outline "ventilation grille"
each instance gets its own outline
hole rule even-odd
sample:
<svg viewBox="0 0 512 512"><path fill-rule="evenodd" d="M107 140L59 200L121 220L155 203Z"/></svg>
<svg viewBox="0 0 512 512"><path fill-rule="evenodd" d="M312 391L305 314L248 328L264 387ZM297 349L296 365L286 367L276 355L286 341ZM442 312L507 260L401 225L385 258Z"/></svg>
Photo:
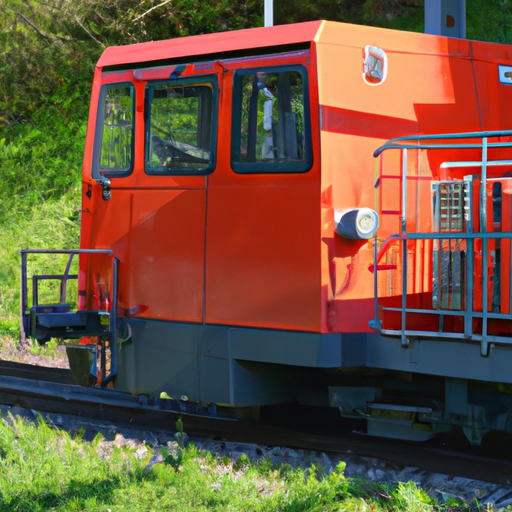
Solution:
<svg viewBox="0 0 512 512"><path fill-rule="evenodd" d="M469 195L466 190L469 184L466 182L458 181L456 182L442 182L433 184L434 204L434 227L436 231L443 232L463 232L465 224L469 219L470 211L470 206L466 199Z"/></svg>

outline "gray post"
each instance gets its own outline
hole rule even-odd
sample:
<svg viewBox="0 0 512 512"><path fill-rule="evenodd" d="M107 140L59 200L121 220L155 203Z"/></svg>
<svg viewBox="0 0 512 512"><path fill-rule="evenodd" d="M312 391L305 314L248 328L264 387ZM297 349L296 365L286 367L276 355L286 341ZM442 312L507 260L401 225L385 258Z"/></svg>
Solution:
<svg viewBox="0 0 512 512"><path fill-rule="evenodd" d="M425 0L425 33L460 38L466 38L466 0Z"/></svg>

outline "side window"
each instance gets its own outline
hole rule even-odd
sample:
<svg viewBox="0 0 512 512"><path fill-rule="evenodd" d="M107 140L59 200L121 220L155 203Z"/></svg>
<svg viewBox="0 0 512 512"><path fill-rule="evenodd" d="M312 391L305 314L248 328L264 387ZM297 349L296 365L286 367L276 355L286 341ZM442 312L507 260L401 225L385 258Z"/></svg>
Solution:
<svg viewBox="0 0 512 512"><path fill-rule="evenodd" d="M133 161L134 123L134 94L132 85L115 85L104 86L101 93L96 134L96 156L95 161L99 167L99 174L125 174L131 170Z"/></svg>
<svg viewBox="0 0 512 512"><path fill-rule="evenodd" d="M237 172L306 172L312 165L309 120L308 90L305 69L296 65L293 69L276 69L244 70L236 73L234 84L232 167Z"/></svg>
<svg viewBox="0 0 512 512"><path fill-rule="evenodd" d="M175 81L148 86L148 106L146 157L146 172L150 174L205 174L213 170L214 162L214 132L213 125L215 117L214 98L214 83L208 83L200 84Z"/></svg>

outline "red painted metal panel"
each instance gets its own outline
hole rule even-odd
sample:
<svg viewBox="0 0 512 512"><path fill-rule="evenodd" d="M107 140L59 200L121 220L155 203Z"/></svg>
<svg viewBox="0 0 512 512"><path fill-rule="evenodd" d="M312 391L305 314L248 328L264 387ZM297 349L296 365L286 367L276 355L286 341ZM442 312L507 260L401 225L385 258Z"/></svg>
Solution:
<svg viewBox="0 0 512 512"><path fill-rule="evenodd" d="M231 170L229 161L231 132L232 70L235 64L231 64L231 68L224 76L224 109L219 120L219 157L217 169L208 179L208 211L206 269L206 322L256 327L317 331L321 329L320 260L319 161L317 157L312 169L305 173L236 174ZM273 57L255 62L248 59L236 64L241 67L278 66L291 61L289 57ZM317 126L318 112L314 71L308 69L312 88L312 121ZM318 139L313 136L314 153L318 155ZM293 60L307 65L308 55Z"/></svg>
<svg viewBox="0 0 512 512"><path fill-rule="evenodd" d="M141 63L139 62L155 61L187 57L194 58L208 54L213 54L285 45L293 45L313 41L324 22L320 21L313 21L298 24L233 31L159 41L116 47L107 48L98 61L98 67Z"/></svg>
<svg viewBox="0 0 512 512"><path fill-rule="evenodd" d="M320 326L320 278L319 215L318 202L319 192L318 173L289 176L233 176L229 184L220 175L211 177L208 204L208 238L206 287L207 301L206 322L248 326L312 330L318 330Z"/></svg>
<svg viewBox="0 0 512 512"><path fill-rule="evenodd" d="M369 330L367 322L372 316L373 283L367 268L372 262L371 248L369 244L340 239L334 232L333 210L354 207L371 207L380 213L381 221L378 237L381 241L399 230L399 217L401 206L401 180L394 178L400 169L399 154L385 155L379 163L368 157L381 142L393 137L417 133L445 133L509 128L512 118L509 109L503 108L512 93L511 87L499 83L496 61L507 58L509 50L505 46L454 40L448 38L351 26L345 27L327 23L318 39L319 84L322 119L322 190L325 225L330 222L331 230L323 229L323 238L326 248L323 261L326 310L329 330L338 331ZM418 178L418 186L414 196L409 193L408 229L414 229L413 224L418 223L417 229L431 229L432 204L429 192L429 180L440 179L439 165L444 161L469 158L467 153L446 150L416 157L410 153L411 168L407 171ZM377 86L367 85L362 76L365 45L374 45L384 50L388 60L387 79ZM421 255L411 248L415 264L417 274L424 263ZM453 170L451 179L460 179L468 170ZM418 278L418 287L424 286L424 281ZM499 151L492 151L494 159L499 156ZM477 52L479 59L471 58Z"/></svg>
<svg viewBox="0 0 512 512"><path fill-rule="evenodd" d="M375 112L369 113L359 110L352 110L322 105L322 130L335 133L342 133L380 139L388 139L414 133L418 131L418 123L411 120L381 115Z"/></svg>
<svg viewBox="0 0 512 512"><path fill-rule="evenodd" d="M203 306L204 268L205 190L200 188L196 189L119 189L113 188L111 201L100 202L93 220L94 225L91 246L97 248L111 248L120 261L119 284L119 308L134 311L139 315L162 319L201 322ZM203 177L196 177L197 181L205 182ZM98 270L92 272L91 280Z"/></svg>

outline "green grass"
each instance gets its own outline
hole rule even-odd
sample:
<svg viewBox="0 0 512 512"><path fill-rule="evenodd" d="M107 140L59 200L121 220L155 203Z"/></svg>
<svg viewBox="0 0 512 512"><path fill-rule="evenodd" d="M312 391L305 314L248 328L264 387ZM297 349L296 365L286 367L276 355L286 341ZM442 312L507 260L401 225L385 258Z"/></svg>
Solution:
<svg viewBox="0 0 512 512"><path fill-rule="evenodd" d="M7 132L8 138L0 136L0 319L10 322L17 319L19 314L20 264L19 249L49 249L78 248L80 216L80 186L81 166L86 129L86 104L88 99L85 95L75 111L63 116L57 106L48 107L35 114L32 122L13 124ZM57 267L46 264L46 273L52 273Z"/></svg>
<svg viewBox="0 0 512 512"><path fill-rule="evenodd" d="M229 511L276 511L283 512L360 511L377 512L384 511L425 512L439 510L439 506L412 483L393 486L344 477L345 463L340 463L334 472L327 476L320 467L313 467L308 470L294 469L290 465L274 466L267 460L251 463L245 454L235 461L196 449L193 445L183 450L176 447L162 450L164 462L147 467L153 453L150 448L142 458L138 458L134 449L105 442L100 435L88 443L63 431L52 428L41 419L37 425L26 420L10 417L0 419L0 511L13 512L65 511L116 512L168 511L193 512L210 510ZM470 510L467 506L454 510Z"/></svg>
<svg viewBox="0 0 512 512"><path fill-rule="evenodd" d="M78 247L79 226L78 213L80 202L78 186L59 198L37 204L14 216L0 223L0 260L2 264L0 271L0 317L6 321L11 321L18 318L21 261L19 249L58 249ZM46 273L55 272L63 273L63 266L55 267L47 266Z"/></svg>

